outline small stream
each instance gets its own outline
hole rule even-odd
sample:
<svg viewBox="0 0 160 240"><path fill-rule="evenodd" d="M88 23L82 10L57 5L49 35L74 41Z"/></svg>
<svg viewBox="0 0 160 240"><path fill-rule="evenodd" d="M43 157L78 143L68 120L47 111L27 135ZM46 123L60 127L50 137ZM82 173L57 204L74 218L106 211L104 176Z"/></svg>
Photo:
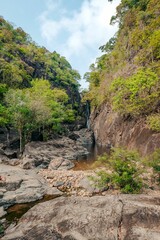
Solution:
<svg viewBox="0 0 160 240"><path fill-rule="evenodd" d="M93 167L92 168L93 163L97 160L98 156L99 156L105 153L109 153L110 151L110 149L104 146L99 145L95 144L87 144L83 146L86 147L89 153L87 156L84 156L80 158L74 162L75 164L75 166L73 170L77 171L79 170L83 170L83 171L92 169Z"/></svg>
<svg viewBox="0 0 160 240"><path fill-rule="evenodd" d="M42 199L32 202L26 203L16 204L12 206L7 209L7 215L5 217L8 223L17 223L20 218L21 218L24 213L25 213L31 208L37 204L40 203L44 202L57 198L58 196L49 195L45 195Z"/></svg>
<svg viewBox="0 0 160 240"><path fill-rule="evenodd" d="M38 204L39 203L45 202L56 198L60 196L58 195L45 195L42 199L32 202L26 203L16 204L12 206L7 209L7 214L3 217L5 218L5 222L3 224L3 229L7 229L11 224L13 226L17 224L20 218L30 209L34 206ZM2 231L1 233L0 231L0 240L3 235Z"/></svg>

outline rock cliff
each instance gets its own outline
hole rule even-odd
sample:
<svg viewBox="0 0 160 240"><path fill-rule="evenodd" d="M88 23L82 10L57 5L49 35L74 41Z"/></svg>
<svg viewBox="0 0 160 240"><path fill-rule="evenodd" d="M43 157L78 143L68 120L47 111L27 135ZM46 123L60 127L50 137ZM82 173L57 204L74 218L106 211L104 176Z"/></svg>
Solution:
<svg viewBox="0 0 160 240"><path fill-rule="evenodd" d="M154 151L155 149L160 147L160 133L157 133L151 130L147 127L143 118L135 119L122 117L117 113L113 112L111 108L108 104L104 104L98 108L93 111L90 118L91 120L91 127L94 133L95 141L99 144L104 145L109 147L112 146L124 146L130 149L136 149L143 155L147 155Z"/></svg>

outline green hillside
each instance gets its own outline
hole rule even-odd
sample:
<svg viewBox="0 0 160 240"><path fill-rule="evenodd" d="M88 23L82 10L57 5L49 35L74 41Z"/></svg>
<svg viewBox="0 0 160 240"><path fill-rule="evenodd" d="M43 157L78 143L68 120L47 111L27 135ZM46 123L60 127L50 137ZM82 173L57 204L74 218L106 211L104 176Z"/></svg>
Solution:
<svg viewBox="0 0 160 240"><path fill-rule="evenodd" d="M90 72L85 73L85 77L90 84L89 91L86 95L86 99L91 101L92 108L99 107L102 103L106 102L111 105L113 110L119 112L120 114L134 118L138 118L142 116L146 118L146 122L151 129L158 131L160 131L160 4L159 0L122 0L119 6L118 5L116 15L111 18L111 24L118 23L119 25L119 31L106 44L100 47L103 53L101 57L97 59L96 63L90 66Z"/></svg>
<svg viewBox="0 0 160 240"><path fill-rule="evenodd" d="M38 46L31 38L31 37L20 28L16 28L0 16L0 126L9 129L13 127L18 130L22 146L29 140L32 132L33 131L38 129L50 131L51 129L55 131L62 131L60 123L69 123L74 121L78 115L80 100L80 96L78 91L80 76L78 72L71 67L70 63L56 52L51 53L46 48Z"/></svg>

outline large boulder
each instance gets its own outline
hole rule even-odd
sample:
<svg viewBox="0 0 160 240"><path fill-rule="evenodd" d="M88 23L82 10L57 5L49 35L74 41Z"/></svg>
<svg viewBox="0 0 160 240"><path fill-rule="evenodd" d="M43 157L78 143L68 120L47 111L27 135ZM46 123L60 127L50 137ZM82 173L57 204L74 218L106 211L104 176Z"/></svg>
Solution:
<svg viewBox="0 0 160 240"><path fill-rule="evenodd" d="M88 152L85 147L84 147L79 143L67 137L57 139L44 142L31 142L26 145L25 148L22 159L22 167L25 169L30 169L35 167L44 168L48 168L49 165L52 160L52 165L51 163L50 167L54 165L58 168L59 167L69 169L75 166L71 163L69 161L63 163L63 161L68 160L76 160L81 156L86 155L89 153ZM58 163L61 158L60 162L62 163L58 164L57 165L57 161ZM55 160L55 164L53 163Z"/></svg>
<svg viewBox="0 0 160 240"><path fill-rule="evenodd" d="M2 206L6 208L16 203L23 203L35 201L39 199L43 198L43 196L47 194L56 195L61 195L61 192L56 189L58 188L52 188L49 186L44 178L38 174L33 170L26 170L22 169L19 167L11 166L0 164L0 206Z"/></svg>
<svg viewBox="0 0 160 240"><path fill-rule="evenodd" d="M114 240L160 240L160 197L154 197L142 195L109 195L104 197L100 196L90 197L63 197L39 204L30 209L20 220L17 226L10 228L6 231L6 235L1 239L5 240L31 240L39 240L43 239L48 240Z"/></svg>

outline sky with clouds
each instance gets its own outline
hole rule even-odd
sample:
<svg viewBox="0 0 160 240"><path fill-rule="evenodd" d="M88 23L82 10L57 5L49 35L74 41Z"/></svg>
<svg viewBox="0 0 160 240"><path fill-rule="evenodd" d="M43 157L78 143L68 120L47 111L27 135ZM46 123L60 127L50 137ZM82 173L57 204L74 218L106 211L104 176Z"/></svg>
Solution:
<svg viewBox="0 0 160 240"><path fill-rule="evenodd" d="M104 44L114 35L118 28L109 24L111 16L115 14L116 8L120 1L121 0L115 0L111 3L106 0L22 0L0 0L0 15L10 22L14 23L15 27L22 27L32 38L38 45L45 47L52 52L56 51L65 57L71 64L73 68L78 70L83 77L84 73L89 69L90 64L94 62L96 58L101 55L99 47ZM81 83L83 88L87 87L87 85L82 79Z"/></svg>

